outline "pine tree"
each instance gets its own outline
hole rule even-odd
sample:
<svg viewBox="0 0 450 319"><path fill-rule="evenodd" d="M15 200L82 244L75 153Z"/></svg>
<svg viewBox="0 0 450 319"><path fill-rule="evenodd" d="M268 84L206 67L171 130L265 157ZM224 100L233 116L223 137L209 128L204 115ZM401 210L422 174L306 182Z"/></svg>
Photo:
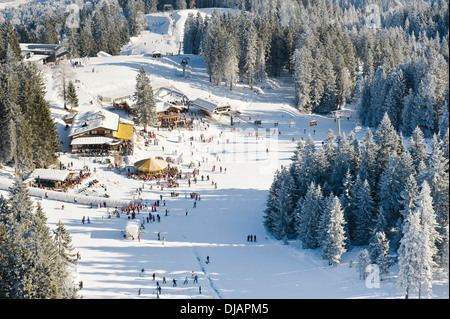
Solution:
<svg viewBox="0 0 450 319"><path fill-rule="evenodd" d="M222 44L223 40L223 29L221 19L215 10L214 11L210 20L207 24L205 35L204 53L205 63L210 83L217 85L219 84L223 75L223 69L224 53Z"/></svg>
<svg viewBox="0 0 450 319"><path fill-rule="evenodd" d="M94 56L95 52L95 46L94 39L92 31L92 23L90 19L87 19L81 27L80 34L80 55L81 57L85 57Z"/></svg>
<svg viewBox="0 0 450 319"><path fill-rule="evenodd" d="M33 64L22 64L20 70L20 80L21 88L18 99L18 103L22 110L20 124L25 125L23 131L26 143L19 143L21 150L20 160L28 172L35 167L43 167L47 165L53 164L56 158L56 153L59 149L60 145L58 139L58 134L56 126L49 107L45 100L45 93L42 75ZM29 147L29 152L25 154L26 147ZM24 165L28 160L32 164Z"/></svg>
<svg viewBox="0 0 450 319"><path fill-rule="evenodd" d="M138 116L139 123L144 126L144 130L146 131L148 126L153 124L156 119L156 105L154 99L152 86L143 66L141 66L140 72L136 78L136 87L135 87L137 99L135 106L136 111Z"/></svg>
<svg viewBox="0 0 450 319"><path fill-rule="evenodd" d="M366 131L365 137L363 140L363 144L362 149L360 166L358 170L358 173L362 181L363 180L367 179L370 185L374 185L375 179L376 161L376 157L375 148L376 146L373 141L373 135L369 127Z"/></svg>
<svg viewBox="0 0 450 319"><path fill-rule="evenodd" d="M449 127L449 114L448 97L444 102L442 109L439 115L438 125L440 134L443 135Z"/></svg>
<svg viewBox="0 0 450 319"><path fill-rule="evenodd" d="M51 235L44 212L39 204L35 213L33 213L32 204L26 186L17 179L10 189L9 197L6 202L2 196L0 203L0 252L0 275L2 279L0 285L0 297L11 299L51 299L76 298L76 289L70 277L70 273L65 265L61 264L57 256L56 244Z"/></svg>
<svg viewBox="0 0 450 319"><path fill-rule="evenodd" d="M354 229L349 230L353 234L352 243L356 245L364 245L368 244L370 238L371 232L375 223L375 204L372 198L371 189L366 179L361 183L358 176L354 186L354 199L352 205L355 208L352 210L354 225Z"/></svg>
<svg viewBox="0 0 450 319"><path fill-rule="evenodd" d="M402 124L401 129L404 134L408 136L412 133L415 128L419 126L420 122L419 116L416 115L421 113L420 106L418 102L418 97L414 91L411 88L408 93L404 99L404 105L402 115Z"/></svg>
<svg viewBox="0 0 450 319"><path fill-rule="evenodd" d="M311 52L308 47L303 47L300 49L296 49L292 59L294 66L295 99L297 107L300 111L306 113L310 113L312 109L311 89L311 84L313 77L313 60Z"/></svg>
<svg viewBox="0 0 450 319"><path fill-rule="evenodd" d="M54 232L54 240L56 259L60 266L57 271L58 289L58 294L63 298L77 298L77 293L78 289L74 285L71 273L74 269L73 267L77 264L77 260L73 252L74 248L72 245L72 239L70 234L65 227L63 223L59 221L56 229Z"/></svg>
<svg viewBox="0 0 450 319"><path fill-rule="evenodd" d="M439 233L439 237L445 235L446 228L449 224L449 172L448 168L449 164L448 160L444 157L440 142L435 134L433 138L433 150L429 160L429 164L425 170L425 179L430 188L431 196L433 200L433 208L436 215L436 219L438 224L437 229ZM440 241L438 242L439 256L442 256L445 249ZM441 258L436 259L441 263Z"/></svg>
<svg viewBox="0 0 450 319"><path fill-rule="evenodd" d="M414 163L414 166L417 173L419 169L419 163L426 160L427 154L427 146L424 140L423 134L420 128L417 126L412 133L412 134L409 139L409 142L407 148L408 152L410 153Z"/></svg>
<svg viewBox="0 0 450 319"><path fill-rule="evenodd" d="M399 130L401 126L401 117L403 109L404 103L403 99L405 95L405 86L402 69L398 68L393 72L390 76L393 82L390 87L384 102L384 109L387 113L390 119L392 124L396 130Z"/></svg>
<svg viewBox="0 0 450 319"><path fill-rule="evenodd" d="M80 42L79 44L80 38L81 40L80 35L74 27L70 32L68 38L67 43L68 55L71 59L80 57Z"/></svg>
<svg viewBox="0 0 450 319"><path fill-rule="evenodd" d="M274 179L269 190L269 194L266 203L266 208L264 212L264 225L270 234L275 235L275 222L279 216L279 212L280 210L278 206L276 201L277 199L277 195L281 186L281 182L285 177L288 172L285 167L282 171L278 170L275 172Z"/></svg>
<svg viewBox="0 0 450 319"><path fill-rule="evenodd" d="M386 237L385 233L380 231L376 232L375 232L370 241L370 248L369 252L371 263L378 264L378 263L382 258L386 256L389 250L389 241Z"/></svg>
<svg viewBox="0 0 450 319"><path fill-rule="evenodd" d="M366 278L366 269L367 267L370 263L370 258L369 253L367 249L363 249L358 255L358 269L359 271L360 279L365 280Z"/></svg>
<svg viewBox="0 0 450 319"><path fill-rule="evenodd" d="M78 262L75 258L75 254L71 252L75 249L72 245L72 239L70 234L67 230L64 224L59 220L56 230L54 232L54 236L55 242L57 246L57 251L59 256L65 264L75 264Z"/></svg>
<svg viewBox="0 0 450 319"><path fill-rule="evenodd" d="M13 162L15 157L17 145L17 135L18 135L16 122L19 114L19 108L15 101L13 84L6 73L2 70L0 65L0 133L2 137L0 140L0 158L7 163Z"/></svg>
<svg viewBox="0 0 450 319"><path fill-rule="evenodd" d="M392 226L396 222L398 218L399 206L399 200L398 198L402 189L401 181L397 177L398 172L400 169L400 160L394 151L390 156L387 164L380 178L379 187L379 191L376 195L379 203L379 207L382 208L384 213L387 220L387 225Z"/></svg>
<svg viewBox="0 0 450 319"><path fill-rule="evenodd" d="M429 298L431 296L431 292L433 271L436 267L433 257L436 251L435 241L437 233L435 229L436 225L435 220L433 220L434 211L432 205L432 199L430 195L430 189L426 181L422 185L422 189L416 201L416 207L407 218L404 225L404 235L401 242L399 250L399 271L397 285L405 294L405 298L409 298L409 294L412 290L419 291L419 296L424 285Z"/></svg>
<svg viewBox="0 0 450 319"><path fill-rule="evenodd" d="M343 254L346 251L345 246L345 236L344 225L345 223L343 211L338 197L334 196L331 206L328 206L325 211L329 216L329 222L327 226L323 241L321 245L323 257L329 262L329 265L336 265L340 263L340 260Z"/></svg>
<svg viewBox="0 0 450 319"><path fill-rule="evenodd" d="M274 220L274 231L276 238L282 240L286 243L288 239L295 238L295 220L294 209L296 204L293 200L293 192L295 185L293 178L290 174L286 174L285 179L281 183L280 187L278 190L277 195L275 199L275 204L279 210L279 214L278 218Z"/></svg>
<svg viewBox="0 0 450 319"><path fill-rule="evenodd" d="M233 86L237 83L239 71L238 66L238 60L236 44L234 35L231 32L230 35L227 37L225 51L225 71L224 75L226 83L231 92Z"/></svg>
<svg viewBox="0 0 450 319"><path fill-rule="evenodd" d="M243 54L242 54L244 62L243 63L242 69L248 84L253 83L255 75L256 60L257 44L257 36L256 29L251 19L246 26L243 33L243 41L245 38L245 46Z"/></svg>
<svg viewBox="0 0 450 319"><path fill-rule="evenodd" d="M195 27L195 21L194 14L190 12L187 17L184 25L183 42L183 52L186 54L192 54L194 50L193 46L194 38L194 33L198 32L198 31Z"/></svg>
<svg viewBox="0 0 450 319"><path fill-rule="evenodd" d="M400 156L403 151L403 146L402 141L392 125L386 112L381 122L377 129L374 137L374 141L376 145L376 150L375 148L376 156L376 168L375 173L377 178L374 180L378 181L384 169L388 162L390 155L394 152Z"/></svg>
<svg viewBox="0 0 450 319"><path fill-rule="evenodd" d="M320 218L323 208L323 195L320 186L316 186L314 182L311 182L305 195L301 202L300 207L298 205L296 230L299 238L302 241L303 247L310 249L319 247L319 237L318 233L319 229Z"/></svg>
<svg viewBox="0 0 450 319"><path fill-rule="evenodd" d="M67 101L70 106L71 111L75 106L76 109L79 105L78 104L78 99L75 87L72 81L70 81L67 87Z"/></svg>
<svg viewBox="0 0 450 319"><path fill-rule="evenodd" d="M338 137L337 144L336 155L333 167L333 171L330 177L330 182L333 192L339 196L342 192L342 182L345 177L345 175L349 169L353 169L352 164L352 159L351 152L352 154L351 146L344 132L342 135Z"/></svg>

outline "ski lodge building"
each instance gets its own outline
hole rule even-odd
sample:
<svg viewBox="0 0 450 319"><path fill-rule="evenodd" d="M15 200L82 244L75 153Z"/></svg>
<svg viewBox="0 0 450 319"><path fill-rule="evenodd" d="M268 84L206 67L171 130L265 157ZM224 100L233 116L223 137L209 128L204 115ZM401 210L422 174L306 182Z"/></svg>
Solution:
<svg viewBox="0 0 450 319"><path fill-rule="evenodd" d="M52 62L57 62L65 57L68 53L68 52L65 46L57 44L39 44L23 43L19 43L22 53L22 55L26 61L35 62L39 62L40 60L44 64Z"/></svg>
<svg viewBox="0 0 450 319"><path fill-rule="evenodd" d="M38 187L54 188L58 189L64 186L72 180L74 176L78 172L74 171L53 169L37 169L33 171L25 182L30 186L36 183Z"/></svg>
<svg viewBox="0 0 450 319"><path fill-rule="evenodd" d="M77 114L74 118L69 135L72 152L85 153L95 152L100 154L120 151L123 140L133 140L133 124L126 121L120 120L119 115L105 110L93 110L81 114Z"/></svg>

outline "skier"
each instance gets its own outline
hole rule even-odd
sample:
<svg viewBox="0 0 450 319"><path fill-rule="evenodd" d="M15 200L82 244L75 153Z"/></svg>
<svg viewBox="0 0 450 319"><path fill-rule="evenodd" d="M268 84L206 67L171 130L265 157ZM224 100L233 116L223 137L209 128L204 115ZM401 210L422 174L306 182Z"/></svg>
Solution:
<svg viewBox="0 0 450 319"><path fill-rule="evenodd" d="M201 294L201 286L199 286L199 294Z"/></svg>
<svg viewBox="0 0 450 319"><path fill-rule="evenodd" d="M194 281L192 282L197 283L198 283L198 277L196 274L194 277Z"/></svg>
<svg viewBox="0 0 450 319"><path fill-rule="evenodd" d="M166 277L164 275L163 279L163 283L166 283Z"/></svg>
<svg viewBox="0 0 450 319"><path fill-rule="evenodd" d="M153 281L155 281L155 273L153 273L152 278L153 276Z"/></svg>
<svg viewBox="0 0 450 319"><path fill-rule="evenodd" d="M207 264L209 264L209 256L207 256L206 261Z"/></svg>
<svg viewBox="0 0 450 319"><path fill-rule="evenodd" d="M144 277L145 271L145 270L143 267L141 270L141 277Z"/></svg>
<svg viewBox="0 0 450 319"><path fill-rule="evenodd" d="M185 279L184 284L188 284L188 279L186 275Z"/></svg>
<svg viewBox="0 0 450 319"><path fill-rule="evenodd" d="M173 279L173 287L176 287L177 286L176 281L176 279Z"/></svg>

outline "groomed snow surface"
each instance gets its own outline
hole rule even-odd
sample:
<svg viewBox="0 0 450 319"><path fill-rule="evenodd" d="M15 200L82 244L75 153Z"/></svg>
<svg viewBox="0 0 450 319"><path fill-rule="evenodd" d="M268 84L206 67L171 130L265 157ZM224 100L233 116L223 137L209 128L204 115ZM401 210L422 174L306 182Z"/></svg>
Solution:
<svg viewBox="0 0 450 319"><path fill-rule="evenodd" d="M108 299L157 298L157 282L162 286L160 299L189 298L284 299L301 298L404 298L396 286L397 265L391 269L391 277L377 287L360 279L356 265L357 255L362 248L354 248L343 255L340 266L331 267L322 259L320 250L303 250L298 241L291 241L287 245L270 237L263 228L263 212L275 169L288 164L298 141L310 134L319 148L329 129L337 130L335 120L324 117L299 114L293 107L293 84L288 76L257 84L253 91L242 83L231 91L223 86L210 86L202 57L189 55L190 76L185 78L180 77L182 56L176 55L186 14L196 9L148 15L147 20L152 32L145 31L126 46L120 56L104 56L82 60L84 66L74 70L81 112L102 106L97 101L98 96L110 97L133 93L136 76L142 64L149 75L153 87L172 85L192 99L209 97L226 102L242 112L242 119L261 120L259 139L253 133L259 128L242 120L233 131L223 118L223 123L198 121L195 130L157 131L159 144L146 147L141 136L135 136L135 154L128 158L130 165L140 159L156 156L183 156L184 163L178 166L184 172L193 171L186 166L192 161L201 164L197 183L181 180L179 188L161 190L155 181L147 182L127 178L126 171L111 170L97 158L81 158L69 153L59 155L63 164L71 162L76 170L88 164L94 175L81 186L86 186L90 180L98 179L97 186L91 187L89 195L106 193L116 200L140 200L150 205L163 196L157 211L161 218L160 222L146 222L149 210L141 211L136 217L146 225L138 240L123 239L123 233L129 220L126 215L108 217L108 208L37 198L42 203L52 230L60 219L71 233L75 250L82 255L74 274L75 281L84 281L80 294L85 299L99 298ZM44 68L44 74L48 80L47 97L58 126L63 148L69 146L62 116L65 112L51 82L51 68ZM342 119L341 130L347 135L355 129L357 138L362 138L366 129L360 130L353 115L350 120ZM436 298L448 298L448 279L436 281L433 288ZM11 180L11 170L5 168L0 173L1 181ZM158 49L164 54L161 59L152 58L150 53ZM201 195L195 207L190 195L193 191ZM200 134L212 139L211 143L199 142ZM265 135L266 129L279 129L280 133ZM310 127L308 122L313 119L317 120L317 126ZM198 277L198 283L193 283L192 270ZM82 216L89 217L90 223L82 223ZM256 241L247 241L249 235L256 235ZM179 197L171 197L172 190L179 193ZM135 193L139 187L143 187L141 195ZM174 56L165 56L166 52L174 52ZM173 287L173 279L177 279L177 286ZM217 183L217 190L212 184L211 180ZM189 284L183 284L186 276ZM411 298L418 297L412 292Z"/></svg>

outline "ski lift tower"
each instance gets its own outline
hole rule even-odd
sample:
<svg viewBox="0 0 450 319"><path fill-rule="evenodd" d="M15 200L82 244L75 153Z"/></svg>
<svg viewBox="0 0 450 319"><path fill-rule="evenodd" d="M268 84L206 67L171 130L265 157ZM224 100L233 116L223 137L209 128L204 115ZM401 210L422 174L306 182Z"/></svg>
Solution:
<svg viewBox="0 0 450 319"><path fill-rule="evenodd" d="M338 136L341 136L341 132L340 119L342 117L347 117L347 118L351 116L351 114L343 111L341 110L334 110L336 111L332 111L330 116L327 117L332 118L334 118L337 123Z"/></svg>
<svg viewBox="0 0 450 319"><path fill-rule="evenodd" d="M181 62L181 63L183 70L183 77L185 77L185 72L186 66L188 63L188 62L187 58L183 58Z"/></svg>

